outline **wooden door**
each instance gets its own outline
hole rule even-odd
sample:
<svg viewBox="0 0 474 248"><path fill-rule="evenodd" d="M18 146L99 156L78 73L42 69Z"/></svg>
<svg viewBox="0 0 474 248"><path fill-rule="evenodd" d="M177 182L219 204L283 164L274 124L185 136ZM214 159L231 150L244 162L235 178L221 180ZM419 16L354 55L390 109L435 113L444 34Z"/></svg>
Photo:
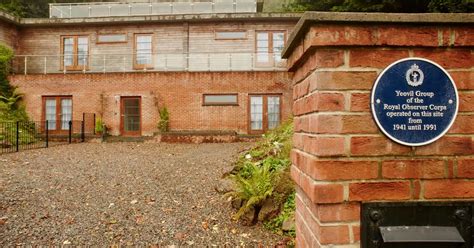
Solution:
<svg viewBox="0 0 474 248"><path fill-rule="evenodd" d="M120 122L121 134L123 136L141 136L141 97L122 97L121 100L121 124Z"/></svg>

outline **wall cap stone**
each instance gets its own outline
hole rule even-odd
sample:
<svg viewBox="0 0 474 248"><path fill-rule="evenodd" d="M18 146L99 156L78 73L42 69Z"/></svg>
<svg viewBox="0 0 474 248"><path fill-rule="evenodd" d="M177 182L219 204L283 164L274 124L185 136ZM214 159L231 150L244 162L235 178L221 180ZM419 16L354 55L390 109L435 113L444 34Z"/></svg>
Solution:
<svg viewBox="0 0 474 248"><path fill-rule="evenodd" d="M287 44L282 53L283 58L288 58L296 46L298 42L312 24L317 23L381 23L404 24L467 24L472 25L474 22L474 13L428 13L418 14L396 13L366 13L344 12L305 12L304 14L295 27L288 39Z"/></svg>
<svg viewBox="0 0 474 248"><path fill-rule="evenodd" d="M17 25L19 24L20 20L20 19L2 10L0 10L0 20Z"/></svg>
<svg viewBox="0 0 474 248"><path fill-rule="evenodd" d="M80 25L90 25L105 24L109 25L118 24L153 23L160 22L218 22L241 21L298 21L303 14L301 13L233 13L231 14L192 14L170 15L160 15L138 16L114 17L80 18L22 18L18 23L19 26L51 26Z"/></svg>

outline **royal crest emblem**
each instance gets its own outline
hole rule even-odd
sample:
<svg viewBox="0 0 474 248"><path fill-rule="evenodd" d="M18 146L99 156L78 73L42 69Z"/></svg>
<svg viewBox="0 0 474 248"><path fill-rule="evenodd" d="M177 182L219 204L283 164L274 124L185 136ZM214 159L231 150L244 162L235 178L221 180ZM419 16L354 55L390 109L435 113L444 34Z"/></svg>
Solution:
<svg viewBox="0 0 474 248"><path fill-rule="evenodd" d="M414 64L413 64L410 69L406 72L406 79L409 85L415 87L419 86L423 84L424 77L424 73L423 72L419 67L418 65Z"/></svg>

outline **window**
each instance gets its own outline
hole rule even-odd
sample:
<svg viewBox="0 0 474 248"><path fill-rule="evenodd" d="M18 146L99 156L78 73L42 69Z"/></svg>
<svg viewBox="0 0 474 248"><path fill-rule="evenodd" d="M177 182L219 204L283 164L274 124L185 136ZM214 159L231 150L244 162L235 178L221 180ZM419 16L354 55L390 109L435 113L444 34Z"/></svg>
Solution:
<svg viewBox="0 0 474 248"><path fill-rule="evenodd" d="M216 31L215 34L215 39L220 40L225 40L242 39L246 39L247 37L247 32L245 31Z"/></svg>
<svg viewBox="0 0 474 248"><path fill-rule="evenodd" d="M136 34L135 37L135 52L134 65L135 69L137 69L152 68L153 64L152 61L152 34Z"/></svg>
<svg viewBox="0 0 474 248"><path fill-rule="evenodd" d="M204 94L203 97L203 106L216 106L235 105L233 106L238 105L238 95L236 94Z"/></svg>
<svg viewBox="0 0 474 248"><path fill-rule="evenodd" d="M56 96L52 97L48 96L49 97L43 97L43 120L48 122L48 130L55 131L65 131L69 130L69 122L72 121L72 97L68 96Z"/></svg>
<svg viewBox="0 0 474 248"><path fill-rule="evenodd" d="M249 125L250 133L262 133L275 128L280 124L281 118L281 96L277 95L249 95L249 102L250 106L249 108L250 112Z"/></svg>
<svg viewBox="0 0 474 248"><path fill-rule="evenodd" d="M281 61L281 53L285 45L285 32L281 31L258 31L256 38L256 43L257 63L260 65L272 65L276 62L277 63Z"/></svg>
<svg viewBox="0 0 474 248"><path fill-rule="evenodd" d="M125 34L99 34L97 38L97 43L101 44L102 43L123 43L127 42L127 35Z"/></svg>
<svg viewBox="0 0 474 248"><path fill-rule="evenodd" d="M62 50L61 52L63 56L62 65L62 69L69 70L83 70L88 69L88 64L89 42L89 38L86 36L63 36L61 46L62 44Z"/></svg>

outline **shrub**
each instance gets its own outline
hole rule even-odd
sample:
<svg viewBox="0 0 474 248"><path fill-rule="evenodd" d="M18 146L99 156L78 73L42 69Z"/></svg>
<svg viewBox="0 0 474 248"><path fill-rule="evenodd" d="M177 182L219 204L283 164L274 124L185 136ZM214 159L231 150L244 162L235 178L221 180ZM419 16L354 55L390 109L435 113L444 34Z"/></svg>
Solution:
<svg viewBox="0 0 474 248"><path fill-rule="evenodd" d="M254 225L262 205L268 200L283 208L284 203L288 201L288 197L294 192L294 185L290 177L289 171L291 163L289 158L292 145L293 124L291 119L270 132L266 133L261 141L257 142L256 146L247 151L240 156L234 169L231 176L236 186L233 192L228 194L242 201L241 207L234 217L237 219L252 210L255 210L253 219Z"/></svg>
<svg viewBox="0 0 474 248"><path fill-rule="evenodd" d="M103 121L101 117L97 117L96 119L95 126L95 133L100 134L104 132L104 125Z"/></svg>
<svg viewBox="0 0 474 248"><path fill-rule="evenodd" d="M296 210L295 201L295 192L292 192L287 198L283 206L283 208L279 215L273 219L264 223L264 226L268 229L280 234L287 234L288 236L295 237L296 233L295 229L292 229L288 231L284 232L282 228L284 222L291 219L295 217L295 208Z"/></svg>
<svg viewBox="0 0 474 248"><path fill-rule="evenodd" d="M11 96L15 88L10 85L8 80L8 76L10 72L10 62L14 55L12 50L8 47L4 45L0 44L0 92L2 96L7 97L7 98Z"/></svg>
<svg viewBox="0 0 474 248"><path fill-rule="evenodd" d="M238 219L243 215L253 208L255 210L255 214L257 217L262 205L263 201L272 195L274 189L273 186L273 182L278 174L274 171L271 171L269 164L264 165L260 166L253 164L248 164L247 167L249 177L245 177L239 174L231 176L236 184L236 189L232 192L229 193L229 195L236 197L244 201L243 205L241 207L233 218ZM256 219L254 216L254 220Z"/></svg>
<svg viewBox="0 0 474 248"><path fill-rule="evenodd" d="M160 119L158 125L158 129L162 132L168 132L169 130L169 112L166 106L160 109L159 110Z"/></svg>

